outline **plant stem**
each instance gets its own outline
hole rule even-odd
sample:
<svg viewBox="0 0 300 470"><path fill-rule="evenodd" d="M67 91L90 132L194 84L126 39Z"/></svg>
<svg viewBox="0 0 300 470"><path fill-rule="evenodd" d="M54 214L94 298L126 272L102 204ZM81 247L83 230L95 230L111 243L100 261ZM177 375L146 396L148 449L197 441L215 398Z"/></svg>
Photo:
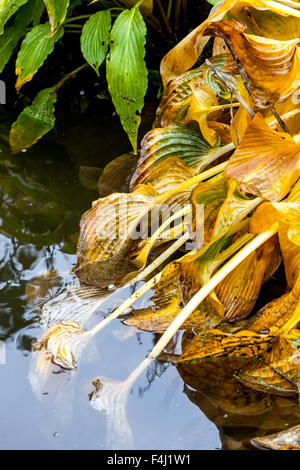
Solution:
<svg viewBox="0 0 300 470"><path fill-rule="evenodd" d="M135 292L107 317L99 323L93 328L86 333L90 336L93 336L105 327L109 323L121 315L134 303L143 295L156 285L159 281L162 275L162 272L160 272L143 285L142 287ZM152 263L137 276L134 279L130 284L135 283L146 278L146 277L158 267L170 256L189 239L189 234L186 233L173 244L164 252Z"/></svg>
<svg viewBox="0 0 300 470"><path fill-rule="evenodd" d="M206 63L210 68L213 72L222 82L231 92L250 115L253 118L255 116L255 112L253 111L242 97L232 85L214 66L208 59L206 59Z"/></svg>
<svg viewBox="0 0 300 470"><path fill-rule="evenodd" d="M161 195L157 196L157 204L162 203L173 196L197 184L202 181L211 177L221 172L226 168L227 162L224 162L191 178L179 184L174 188L161 194ZM217 151L217 157L222 155L223 153L227 153L229 150L224 151L224 149L229 147L231 148L233 144L229 144L220 148L220 155ZM221 149L223 150L221 154Z"/></svg>
<svg viewBox="0 0 300 470"><path fill-rule="evenodd" d="M125 381L127 385L131 385L138 377L149 365L152 361L158 357L177 331L190 315L199 305L215 288L227 276L247 257L264 243L277 233L278 229L278 222L271 229L257 236L242 249L213 276L192 298L185 306L177 316L161 337L151 352L130 375Z"/></svg>
<svg viewBox="0 0 300 470"><path fill-rule="evenodd" d="M174 34L168 18L168 17L165 12L160 0L156 0L156 4L158 9L160 13L167 30L170 35L173 36Z"/></svg>
<svg viewBox="0 0 300 470"><path fill-rule="evenodd" d="M70 18L65 21L64 24L65 25L69 23L73 23L71 22L83 19L90 18L90 16L93 14L84 14L86 15L82 15Z"/></svg>
<svg viewBox="0 0 300 470"><path fill-rule="evenodd" d="M58 91L60 87L64 85L69 79L74 78L77 74L89 66L87 65L89 64L85 63L68 74L63 77L56 85L55 87L55 91Z"/></svg>

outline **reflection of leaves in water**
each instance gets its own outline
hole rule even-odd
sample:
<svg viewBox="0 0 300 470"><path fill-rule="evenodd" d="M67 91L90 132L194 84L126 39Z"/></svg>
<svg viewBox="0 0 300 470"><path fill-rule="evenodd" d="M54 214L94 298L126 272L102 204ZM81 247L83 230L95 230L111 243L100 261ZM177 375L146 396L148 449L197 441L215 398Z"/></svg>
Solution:
<svg viewBox="0 0 300 470"><path fill-rule="evenodd" d="M51 148L48 144L47 149L40 149L37 156L34 151L15 158L5 157L5 151L0 161L0 196L1 206L0 210L1 226L0 231L25 243L33 243L37 245L49 245L64 242L64 249L68 252L74 252L77 236L80 215L96 194L82 188L78 180L78 173L74 167L57 148Z"/></svg>
<svg viewBox="0 0 300 470"><path fill-rule="evenodd" d="M298 424L300 406L296 400L290 398L276 397L269 394L250 389L239 382L235 372L240 366L241 360L220 358L214 360L208 359L198 363L180 363L177 370L185 383L184 392L193 403L218 427L223 444L223 449L227 449L233 446L237 448L243 447L244 443L255 436L263 436L279 430L288 425L292 426ZM185 341L189 341L186 336Z"/></svg>

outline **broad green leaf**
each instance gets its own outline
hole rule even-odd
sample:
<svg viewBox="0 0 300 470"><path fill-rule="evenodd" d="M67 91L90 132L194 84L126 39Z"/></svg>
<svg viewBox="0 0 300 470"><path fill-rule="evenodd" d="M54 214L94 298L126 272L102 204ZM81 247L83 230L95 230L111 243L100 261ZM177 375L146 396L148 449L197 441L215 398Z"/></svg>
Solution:
<svg viewBox="0 0 300 470"><path fill-rule="evenodd" d="M145 43L146 27L140 11L136 7L129 10L125 10L120 14L115 22L111 32L111 51L107 58L107 78L109 91L117 112L120 117L122 125L128 136L135 152L137 148L137 133L141 119L139 115L143 107L145 94L147 87L147 70L144 59L145 51Z"/></svg>
<svg viewBox="0 0 300 470"><path fill-rule="evenodd" d="M24 149L31 147L35 143L44 135L52 129L55 123L54 108L57 97L55 88L48 88L39 92L32 104L24 109L12 126L9 137L12 153L17 153Z"/></svg>
<svg viewBox="0 0 300 470"><path fill-rule="evenodd" d="M51 25L51 34L54 34L58 28L64 21L66 17L68 8L70 1L71 0L44 0L44 3L46 7L48 13L50 25Z"/></svg>
<svg viewBox="0 0 300 470"><path fill-rule="evenodd" d="M109 33L111 26L111 16L109 10L104 10L93 14L85 24L82 31L81 40L81 50L83 55L86 60L94 69L98 76L99 72L99 68L106 56L109 43Z"/></svg>
<svg viewBox="0 0 300 470"><path fill-rule="evenodd" d="M30 0L27 4L20 8L16 15L14 25L7 27L4 32L0 37L0 72L2 72L5 66L9 60L12 53L14 49L17 45L19 41L25 33L27 27L35 18L38 12L41 13L44 8L42 3L38 0Z"/></svg>
<svg viewBox="0 0 300 470"><path fill-rule="evenodd" d="M4 30L4 27L9 18L23 5L29 1L27 0L1 0L0 3L0 34L3 34Z"/></svg>
<svg viewBox="0 0 300 470"><path fill-rule="evenodd" d="M61 38L64 31L62 27L52 36L50 38L50 25L48 21L47 23L38 25L31 30L26 36L22 43L16 62L16 74L18 77L16 83L16 87L17 91L21 88L23 84L31 80L33 76L43 64L49 54L53 51L55 42Z"/></svg>

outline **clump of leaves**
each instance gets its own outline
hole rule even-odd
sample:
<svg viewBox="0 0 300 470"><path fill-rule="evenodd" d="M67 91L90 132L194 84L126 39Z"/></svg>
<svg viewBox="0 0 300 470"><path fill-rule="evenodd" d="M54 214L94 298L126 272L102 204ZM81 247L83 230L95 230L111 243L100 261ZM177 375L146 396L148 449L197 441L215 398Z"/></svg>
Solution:
<svg viewBox="0 0 300 470"><path fill-rule="evenodd" d="M263 29L266 10L280 22L284 17L299 29L300 19L299 9L292 2L234 1L226 0L213 10L210 16L164 57L161 64L161 73L165 88L157 116L158 127L146 135L141 144L140 156L131 180L129 193L114 193L94 201L91 209L82 216L78 245L76 273L82 282L103 288L131 282L139 269L138 279L157 268L187 240L193 241L192 250L170 262L94 329L85 331L65 323L55 325L43 335L41 344L47 348L52 360L68 368L75 368L78 343L99 331L107 322L121 314L144 293L155 287L151 305L127 318L125 324L155 332L164 332L149 355L124 382L116 383L113 394L111 384L102 388L97 399L109 402L110 394L118 398L118 406L125 406L129 387L151 362L159 356L179 329L192 330L192 340L183 342L179 363L230 358L239 364L238 380L246 387L272 394L299 394L299 327L300 246L299 242L300 208L300 152L299 125L294 94L299 84L299 37L273 39L270 23ZM287 292L255 313L255 306L262 284L272 276L282 260L285 268ZM221 38L227 48L227 52L204 62L201 66L191 70L209 37ZM153 236L145 228L150 212L161 208L164 203L174 211L166 220L156 216L158 224ZM192 217L180 222L177 228L169 224L186 212ZM248 13L250 7L256 21L242 22L243 15ZM147 265L148 260L158 247L162 250L156 261Z"/></svg>

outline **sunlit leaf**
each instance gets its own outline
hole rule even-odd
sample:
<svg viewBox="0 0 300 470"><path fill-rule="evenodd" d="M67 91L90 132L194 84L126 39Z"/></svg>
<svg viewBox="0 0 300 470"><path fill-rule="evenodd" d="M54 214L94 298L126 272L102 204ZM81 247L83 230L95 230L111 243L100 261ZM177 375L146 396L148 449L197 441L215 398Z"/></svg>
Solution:
<svg viewBox="0 0 300 470"><path fill-rule="evenodd" d="M300 175L300 148L288 134L276 132L270 129L266 124L260 114L257 114L250 123L244 136L239 146L230 159L225 171L228 176L234 177L237 181L241 189L247 192L264 198L273 201L281 200L289 191Z"/></svg>
<svg viewBox="0 0 300 470"><path fill-rule="evenodd" d="M207 359L228 358L249 358L263 353L275 339L271 336L261 336L249 331L244 331L234 334L227 334L217 330L211 330L207 332L202 332L195 336L188 346L183 352L179 359L179 363L184 362L196 362Z"/></svg>
<svg viewBox="0 0 300 470"><path fill-rule="evenodd" d="M203 135L206 140L211 146L215 145L217 138L216 132L212 129L209 128L207 120L208 120L208 116L211 112L211 108L218 105L218 101L215 93L213 89L201 78L194 77L191 82L190 85L192 93L190 106L186 118L187 121L194 120L198 122L201 131Z"/></svg>
<svg viewBox="0 0 300 470"><path fill-rule="evenodd" d="M39 92L32 104L23 110L11 128L9 137L12 153L17 153L24 149L31 147L35 143L44 135L50 131L54 127L55 121L55 105L57 97L55 88L48 88Z"/></svg>
<svg viewBox="0 0 300 470"><path fill-rule="evenodd" d="M122 124L136 153L137 148L137 133L141 118L139 114L143 108L145 95L147 87L147 70L144 59L145 51L145 43L146 27L142 16L138 8L133 8L130 10L125 10L119 15L112 28L110 39L110 53L106 59L108 85L110 94Z"/></svg>
<svg viewBox="0 0 300 470"><path fill-rule="evenodd" d="M190 106L192 94L191 83L194 78L203 78L214 90L219 95L223 98L224 92L224 88L216 80L212 75L206 64L204 64L199 67L191 70L171 81L165 89L156 113L156 127L164 127L177 122L184 122ZM228 54L220 54L222 55L211 58L211 61L217 69L222 69L228 61Z"/></svg>
<svg viewBox="0 0 300 470"><path fill-rule="evenodd" d="M171 157L176 157L182 159L184 163L199 172L211 163L220 153L220 148L212 148L204 138L199 130L187 126L171 125L164 128L157 128L148 132L143 139L141 145L140 157L138 161L137 167L131 181L131 188L133 188L138 184L143 183L148 174L158 167L165 160Z"/></svg>
<svg viewBox="0 0 300 470"><path fill-rule="evenodd" d="M86 61L92 66L98 75L99 73L99 68L106 56L109 44L109 33L111 26L111 15L109 10L104 10L93 14L84 25L81 36L81 50Z"/></svg>
<svg viewBox="0 0 300 470"><path fill-rule="evenodd" d="M43 0L45 4L48 14L49 20L51 27L51 34L54 34L58 28L64 21L66 17L69 4L70 4L70 0Z"/></svg>
<svg viewBox="0 0 300 470"><path fill-rule="evenodd" d="M197 61L204 47L207 43L208 37L204 36L204 32L208 26L223 19L227 13L235 7L251 5L258 9L270 9L277 14L287 17L292 16L300 19L300 14L299 10L293 8L282 4L278 2L271 2L264 0L227 0L215 6L212 10L208 18L190 33L169 52L165 56L162 61L160 70L164 86L166 86L171 80L189 70Z"/></svg>
<svg viewBox="0 0 300 470"><path fill-rule="evenodd" d="M246 26L234 20L224 20L219 22L214 23L206 28L204 34L216 36L220 36L224 38L234 55L238 63L244 83L256 106L263 109L269 106L280 98L281 100L290 93L294 88L294 83L298 78L298 74L300 55L297 46L299 38L294 39L287 41L282 41L250 35L245 33Z"/></svg>
<svg viewBox="0 0 300 470"><path fill-rule="evenodd" d="M23 84L31 80L34 75L43 64L49 54L53 51L55 43L62 37L64 31L62 27L53 35L49 37L50 30L50 26L49 22L44 24L40 24L34 27L26 36L22 43L16 62L16 74L18 77L16 83L16 89L19 90Z"/></svg>
<svg viewBox="0 0 300 470"><path fill-rule="evenodd" d="M12 2L11 0L2 0L0 6L0 34L3 34L4 31L4 27L9 18L23 5L29 1L27 0L16 0Z"/></svg>

